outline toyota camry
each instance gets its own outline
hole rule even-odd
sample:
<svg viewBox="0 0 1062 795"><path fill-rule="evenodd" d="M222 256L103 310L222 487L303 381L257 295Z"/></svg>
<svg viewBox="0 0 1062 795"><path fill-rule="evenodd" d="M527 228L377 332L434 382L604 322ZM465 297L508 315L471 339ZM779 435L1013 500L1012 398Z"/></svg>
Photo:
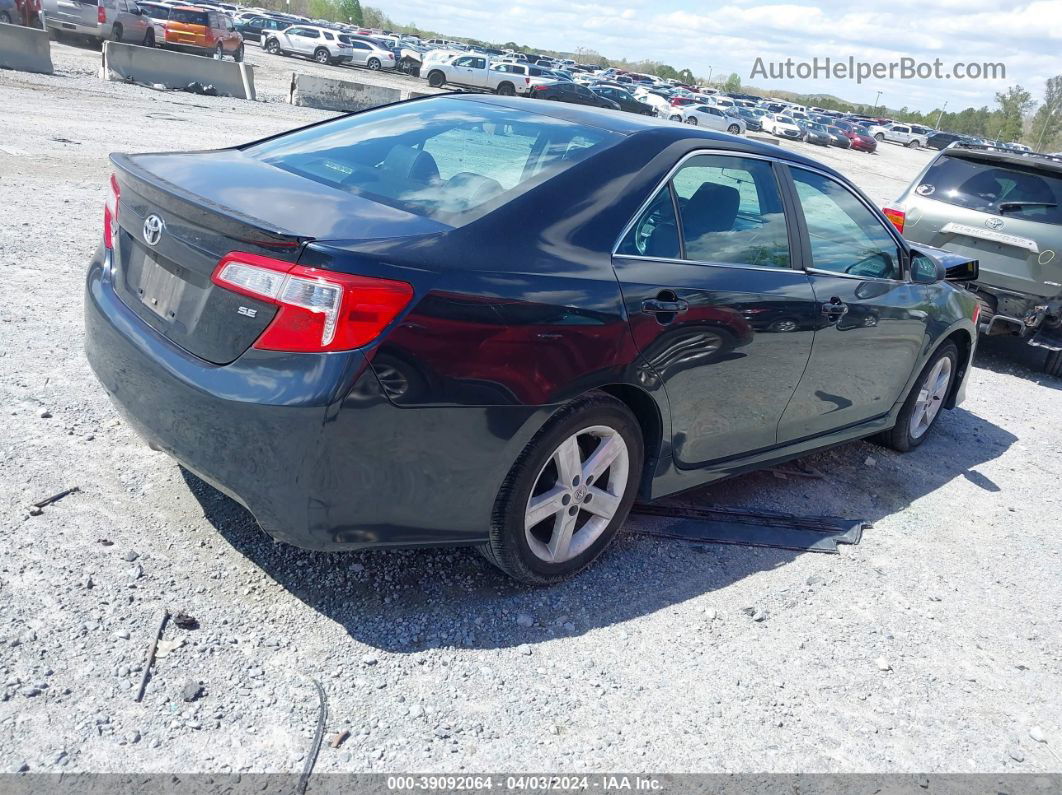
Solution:
<svg viewBox="0 0 1062 795"><path fill-rule="evenodd" d="M266 533L300 547L330 550L438 545L477 545L500 569L527 583L551 583L573 574L598 557L620 529L635 499L647 501L848 440L873 436L900 451L919 446L941 414L961 401L974 347L978 301L956 281L976 278L977 262L905 241L876 207L843 176L816 161L753 140L608 110L514 98L446 95L393 104L221 151L114 155L100 246L89 267L86 295L87 356L97 376L127 420L149 443L247 507Z"/></svg>

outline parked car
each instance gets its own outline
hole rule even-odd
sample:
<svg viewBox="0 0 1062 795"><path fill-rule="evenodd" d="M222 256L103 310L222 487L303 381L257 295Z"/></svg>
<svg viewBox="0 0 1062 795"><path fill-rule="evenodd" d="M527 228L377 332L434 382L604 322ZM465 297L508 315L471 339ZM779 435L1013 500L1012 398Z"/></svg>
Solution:
<svg viewBox="0 0 1062 795"><path fill-rule="evenodd" d="M153 42L160 42L165 40L165 21L168 19L170 11L174 4L170 3L156 2L138 2L138 6L149 21L153 28Z"/></svg>
<svg viewBox="0 0 1062 795"><path fill-rule="evenodd" d="M586 87L573 82L557 81L533 86L529 96L533 98L617 110L621 109L619 103L598 94Z"/></svg>
<svg viewBox="0 0 1062 795"><path fill-rule="evenodd" d="M981 263L979 278L970 286L982 303L981 328L985 334L1014 334L1046 350L1045 372L1062 377L1062 162L1049 157L1009 152L991 147L958 142L938 154L886 212L900 231L910 240L977 257Z"/></svg>
<svg viewBox="0 0 1062 795"><path fill-rule="evenodd" d="M824 127L830 138L830 145L845 149L851 148L851 142L845 132L845 131L838 127L832 125Z"/></svg>
<svg viewBox="0 0 1062 795"><path fill-rule="evenodd" d="M542 67L521 63L497 63L490 66L488 70L487 83L495 92L504 95L525 95L529 93L534 85L553 83L556 79L551 71ZM491 72L500 73L505 76L489 74Z"/></svg>
<svg viewBox="0 0 1062 795"><path fill-rule="evenodd" d="M790 116L775 113L764 117L762 124L764 131L780 137L797 140L802 139L804 134L803 129Z"/></svg>
<svg viewBox="0 0 1062 795"><path fill-rule="evenodd" d="M643 115L656 116L656 110L652 105L637 100L626 90L617 86L599 85L588 86L593 92L617 104L621 110Z"/></svg>
<svg viewBox="0 0 1062 795"><path fill-rule="evenodd" d="M354 49L352 44L343 41L341 37L348 38L345 34L319 27L308 25L295 25L281 31L271 31L262 37L262 48L271 54L310 58L319 63L336 65L351 63L354 59ZM370 52L380 51L375 57L383 59L383 47L372 48L367 46L360 52L366 55ZM387 55L391 59L388 65L393 66L393 56Z"/></svg>
<svg viewBox="0 0 1062 795"><path fill-rule="evenodd" d="M746 123L737 113L737 109L731 110L731 116L718 107L707 105L698 105L696 106L688 106L682 109L681 115L672 115L672 120L681 121L692 126L703 126L710 129L725 131L733 135L743 135L746 131Z"/></svg>
<svg viewBox="0 0 1062 795"><path fill-rule="evenodd" d="M957 141L962 141L967 142L970 140L968 136L954 133L940 132L936 132L927 137L927 147L939 150L943 149Z"/></svg>
<svg viewBox="0 0 1062 795"><path fill-rule="evenodd" d="M357 66L362 66L374 71L385 69L393 69L397 68L399 60L405 58L407 71L419 72L419 59L415 67L409 62L413 60L413 50L406 48L390 48L379 41L343 33L337 33L336 38L341 45L350 46L350 64Z"/></svg>
<svg viewBox="0 0 1062 795"><path fill-rule="evenodd" d="M235 20L236 30L241 33L245 41L262 42L262 36L274 31L282 31L294 24L289 21L266 16L248 16Z"/></svg>
<svg viewBox="0 0 1062 795"><path fill-rule="evenodd" d="M831 137L825 125L816 122L812 122L801 125L804 135L805 142L816 145L824 146L828 147L831 143Z"/></svg>
<svg viewBox="0 0 1062 795"><path fill-rule="evenodd" d="M140 9L133 0L43 0L42 12L46 29L59 33L83 35L98 41L108 40L155 46L155 32L150 20Z"/></svg>
<svg viewBox="0 0 1062 795"><path fill-rule="evenodd" d="M426 78L430 86L438 88L448 84L460 87L476 89L508 95L518 93L526 93L531 83L525 65L502 63L492 65L485 55L459 55L440 63L432 63L428 66Z"/></svg>
<svg viewBox="0 0 1062 795"><path fill-rule="evenodd" d="M969 258L907 243L854 184L829 167L795 153L697 128L566 104L454 95L396 103L222 151L113 155L101 244L86 279L85 336L89 364L133 430L248 508L269 535L300 547L335 550L390 546L479 545L489 560L523 582L550 583L572 575L598 558L620 529L635 499L650 500L842 442L875 435L898 451L924 441L942 410L962 402L976 331L977 299L946 280L977 272ZM761 308L786 322L749 323ZM846 323L848 314L877 322Z"/></svg>
<svg viewBox="0 0 1062 795"><path fill-rule="evenodd" d="M911 148L928 147L928 138L932 131L927 128L916 125L894 123L885 127L881 132L882 137L877 139L903 145Z"/></svg>
<svg viewBox="0 0 1062 795"><path fill-rule="evenodd" d="M158 44L164 48L222 59L226 54L238 62L242 62L244 55L243 37L235 29L233 21L224 13L203 6L174 6L163 25L165 36Z"/></svg>
<svg viewBox="0 0 1062 795"><path fill-rule="evenodd" d="M747 131L757 132L762 131L762 119L765 113L756 109L742 108L736 109L736 114L745 122Z"/></svg>
<svg viewBox="0 0 1062 795"><path fill-rule="evenodd" d="M874 153L877 148L878 142L871 134L868 128L853 124L840 126L849 140L853 150L869 153Z"/></svg>

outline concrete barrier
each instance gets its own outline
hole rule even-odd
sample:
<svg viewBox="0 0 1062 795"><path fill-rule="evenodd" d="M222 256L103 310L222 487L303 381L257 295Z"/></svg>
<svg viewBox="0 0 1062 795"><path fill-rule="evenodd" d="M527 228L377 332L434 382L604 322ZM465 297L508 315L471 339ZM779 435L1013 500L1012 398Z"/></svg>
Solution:
<svg viewBox="0 0 1062 795"><path fill-rule="evenodd" d="M147 85L162 85L168 88L181 89L194 82L213 86L219 95L254 100L255 94L253 67L245 63L217 60L207 57L108 41L103 46L103 64L101 76L104 80L132 82Z"/></svg>
<svg viewBox="0 0 1062 795"><path fill-rule="evenodd" d="M332 79L304 74L293 73L289 95L290 104L320 109L347 112L355 112L399 101L404 98L400 89L357 82Z"/></svg>
<svg viewBox="0 0 1062 795"><path fill-rule="evenodd" d="M50 54L50 38L47 31L20 26L0 23L0 68L47 74L52 74L54 70Z"/></svg>

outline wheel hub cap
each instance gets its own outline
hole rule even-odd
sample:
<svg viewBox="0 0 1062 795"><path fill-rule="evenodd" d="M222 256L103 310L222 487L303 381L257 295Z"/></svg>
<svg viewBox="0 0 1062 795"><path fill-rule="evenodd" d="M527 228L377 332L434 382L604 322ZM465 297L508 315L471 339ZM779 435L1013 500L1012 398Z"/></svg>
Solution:
<svg viewBox="0 0 1062 795"><path fill-rule="evenodd" d="M629 472L629 451L623 437L615 430L606 426L592 426L577 432L561 443L544 465L537 478L525 510L525 535L528 545L535 556L546 562L560 563L573 559L587 550L604 532L619 509L626 489Z"/></svg>

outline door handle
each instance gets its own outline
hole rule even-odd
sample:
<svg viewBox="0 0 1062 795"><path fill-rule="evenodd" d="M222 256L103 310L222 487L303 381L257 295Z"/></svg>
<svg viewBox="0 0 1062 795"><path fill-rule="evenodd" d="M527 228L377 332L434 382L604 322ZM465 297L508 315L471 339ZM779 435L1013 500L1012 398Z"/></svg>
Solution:
<svg viewBox="0 0 1062 795"><path fill-rule="evenodd" d="M821 312L828 320L835 321L839 319L849 312L849 306L843 302L837 297L832 297L829 302L821 304Z"/></svg>
<svg viewBox="0 0 1062 795"><path fill-rule="evenodd" d="M642 312L649 314L671 314L685 312L688 310L688 302L682 299L667 300L666 299L647 299L642 302Z"/></svg>

